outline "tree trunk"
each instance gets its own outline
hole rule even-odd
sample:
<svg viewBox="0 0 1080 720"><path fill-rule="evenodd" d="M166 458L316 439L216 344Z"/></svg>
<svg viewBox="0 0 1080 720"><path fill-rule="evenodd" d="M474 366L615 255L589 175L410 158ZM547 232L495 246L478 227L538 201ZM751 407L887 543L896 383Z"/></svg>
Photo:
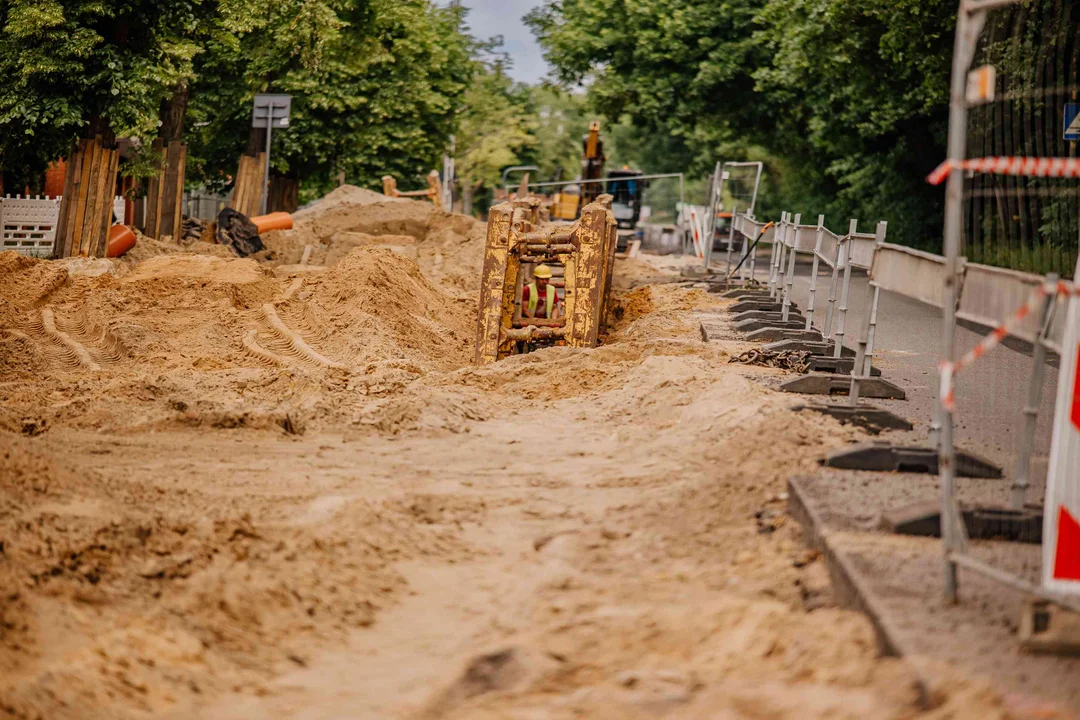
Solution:
<svg viewBox="0 0 1080 720"><path fill-rule="evenodd" d="M178 240L182 224L182 198L186 161L186 144L182 141L185 115L189 92L186 83L174 87L171 95L162 101L159 116L162 124L153 146L155 150L162 153L162 168L157 178L148 179L147 194L145 232L149 237L160 238L167 235Z"/></svg>
<svg viewBox="0 0 1080 720"><path fill-rule="evenodd" d="M464 215L471 216L473 212L473 199L474 187L471 181L465 180L462 184L461 188L462 208L462 212Z"/></svg>

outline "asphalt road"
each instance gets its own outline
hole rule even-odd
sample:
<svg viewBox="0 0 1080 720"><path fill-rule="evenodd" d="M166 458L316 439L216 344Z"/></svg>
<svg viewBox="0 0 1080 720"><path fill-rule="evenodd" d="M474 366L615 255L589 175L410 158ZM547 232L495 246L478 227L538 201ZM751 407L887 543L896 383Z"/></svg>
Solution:
<svg viewBox="0 0 1080 720"><path fill-rule="evenodd" d="M886 407L916 424L912 433L894 433L888 438L914 444L926 444L937 396L938 364L942 355L943 315L938 309L893 293L881 292L875 344L875 365L881 369L884 377L904 388L909 398L904 401L872 400L873 404ZM1010 478L1014 473L1029 382L1033 367L1031 356L1001 345L958 376L956 386L957 412L956 436L958 445L999 464ZM1033 480L1044 483L1058 376L1057 367L1047 366L1037 426ZM857 270L852 274L845 343L854 349L863 329L870 298L868 278ZM798 262L791 297L801 310L807 308L812 265L808 262ZM831 269L825 266L819 271L813 324L819 329L823 326L827 304ZM963 327L957 328L957 351L962 354L975 346L983 336ZM769 251L765 247L757 259L757 279L766 283ZM726 269L722 259L713 265Z"/></svg>

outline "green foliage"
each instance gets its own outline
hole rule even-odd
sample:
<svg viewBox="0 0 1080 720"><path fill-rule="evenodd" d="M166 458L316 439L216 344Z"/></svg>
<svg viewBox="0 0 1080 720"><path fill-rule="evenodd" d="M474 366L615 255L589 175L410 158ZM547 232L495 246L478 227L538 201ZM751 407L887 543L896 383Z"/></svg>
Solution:
<svg viewBox="0 0 1080 720"><path fill-rule="evenodd" d="M527 162L541 168L543 179L572 180L580 173L582 152L582 137L587 134L591 116L584 93L570 93L553 87L542 85L532 88L528 101L530 111L535 116L536 149Z"/></svg>
<svg viewBox="0 0 1080 720"><path fill-rule="evenodd" d="M891 238L929 247L940 241L942 194L924 183L924 177L944 156L948 76L956 3L951 0L721 0L561 0L539 7L528 18L563 83L587 83L590 99L609 119L628 124L644 139L640 146L658 145L648 170L665 169L662 158L679 158L694 173L706 173L717 160L763 159L766 166L759 216L788 209L806 214L827 213L829 224L844 224L847 218L889 219Z"/></svg>
<svg viewBox="0 0 1080 720"><path fill-rule="evenodd" d="M168 87L189 74L198 47L184 37L184 29L194 24L204 5L194 0L132 0L112 4L97 0L5 0L0 6L0 98L0 155L6 172L26 176L68 151L75 136L88 130L128 135L150 134L157 123L158 106Z"/></svg>
<svg viewBox="0 0 1080 720"><path fill-rule="evenodd" d="M382 174L396 175L402 187L417 183L439 163L457 123L457 112L475 69L474 41L462 32L462 11L457 8L437 8L428 0L343 0L337 3L319 2L320 11L307 9L303 15L275 11L257 26L247 25L250 37L225 36L209 45L195 86L189 116L194 126L190 150L195 178L221 186L247 144L250 131L251 101L258 92L279 92L293 95L291 127L274 133L273 164L276 171L295 173L313 189L327 189L341 170L350 181L376 187ZM296 18L312 21L297 38ZM296 0L299 9L313 5L313 0Z"/></svg>
<svg viewBox="0 0 1080 720"><path fill-rule="evenodd" d="M522 155L537 144L535 121L528 110L529 89L514 84L503 72L501 65L497 64L476 77L465 94L459 129L455 137L456 171L462 182L472 184L482 180L489 189L498 185L503 167L521 164Z"/></svg>
<svg viewBox="0 0 1080 720"><path fill-rule="evenodd" d="M7 82L0 87L0 161L6 174L30 177L67 152L78 133L104 132L141 139L144 150L124 169L141 174L152 173L156 162L148 149L161 123L162 102L185 85L189 91L186 125L189 147L188 178L224 189L250 139L251 101L258 92L282 92L294 95L291 127L274 134L274 169L300 177L312 189L326 189L341 170L352 180L377 187L379 176L393 173L404 186L419 182L438 163L458 125L458 114L472 77L482 69L475 56L483 48L463 31L464 10L458 7L440 8L431 0L285 0L269 3L253 0L133 0L109 4L96 0L3 0L0 4L0 71Z"/></svg>

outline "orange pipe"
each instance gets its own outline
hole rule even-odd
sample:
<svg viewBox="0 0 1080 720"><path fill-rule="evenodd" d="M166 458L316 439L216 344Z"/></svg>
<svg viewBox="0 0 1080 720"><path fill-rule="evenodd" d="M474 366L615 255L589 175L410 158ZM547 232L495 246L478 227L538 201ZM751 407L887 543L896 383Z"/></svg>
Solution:
<svg viewBox="0 0 1080 720"><path fill-rule="evenodd" d="M251 222L256 226L257 230L260 235L271 230L289 230L293 228L293 220L290 214L286 212L275 212L269 214L250 218Z"/></svg>
<svg viewBox="0 0 1080 720"><path fill-rule="evenodd" d="M110 229L105 256L109 258L120 257L132 249L136 243L136 236L129 227L121 224L113 224Z"/></svg>

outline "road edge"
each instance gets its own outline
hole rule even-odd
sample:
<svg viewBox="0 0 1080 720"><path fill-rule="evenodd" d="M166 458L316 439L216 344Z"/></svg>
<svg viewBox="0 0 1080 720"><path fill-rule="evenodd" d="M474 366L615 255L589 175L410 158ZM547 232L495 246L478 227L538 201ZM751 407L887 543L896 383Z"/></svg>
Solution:
<svg viewBox="0 0 1080 720"><path fill-rule="evenodd" d="M788 512L802 526L804 542L821 554L829 574L834 596L839 606L861 612L868 618L874 630L879 650L885 656L903 659L910 666L916 677L916 688L919 696L918 701L923 710L928 710L934 706L932 684L916 664L909 661L912 654L906 647L899 634L889 621L880 598L872 592L868 582L859 573L847 557L837 550L819 513L803 487L808 478L795 477L788 480Z"/></svg>

